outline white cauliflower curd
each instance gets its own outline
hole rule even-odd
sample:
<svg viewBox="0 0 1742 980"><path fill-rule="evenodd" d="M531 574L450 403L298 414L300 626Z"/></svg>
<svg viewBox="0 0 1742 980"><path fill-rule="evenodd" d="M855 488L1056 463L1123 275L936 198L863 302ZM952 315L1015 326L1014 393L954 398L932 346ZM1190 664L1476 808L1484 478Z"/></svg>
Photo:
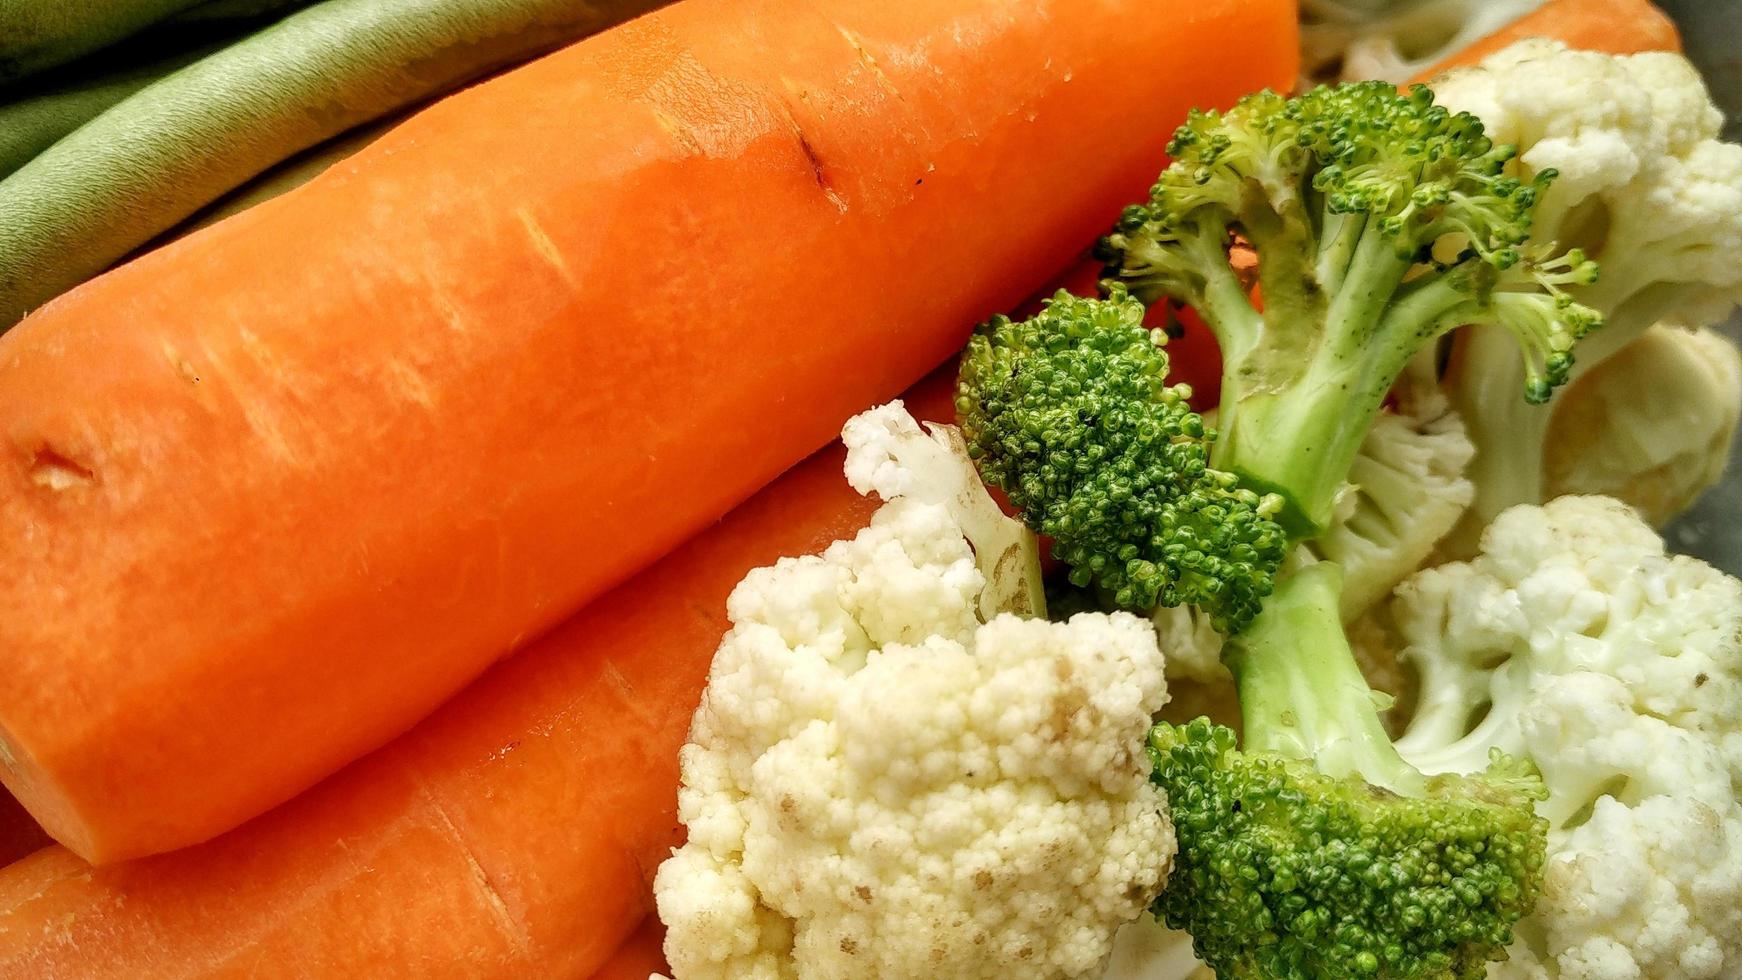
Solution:
<svg viewBox="0 0 1742 980"><path fill-rule="evenodd" d="M1151 783L1144 743L1153 716L1166 699L1162 659L1149 623L1129 615L1081 614L1062 624L1002 613L983 620L980 603L987 585L959 515L984 509L935 466L950 465L971 481L973 468L953 459L947 434L926 437L898 405L871 412L848 427L849 467L859 485L895 494L865 530L815 556L789 558L747 574L727 603L732 626L722 642L682 757L679 811L690 837L658 871L655 887L669 961L677 978L1046 978L1096 975L1109 955L1115 930L1144 912L1163 886L1176 847L1163 796Z"/></svg>
<svg viewBox="0 0 1742 980"><path fill-rule="evenodd" d="M1535 761L1551 794L1541 811L1551 825L1543 895L1534 914L1519 923L1509 962L1492 967L1489 977L1576 980L1729 980L1742 976L1742 596L1742 583L1692 558L1667 555L1657 534L1621 502L1599 497L1564 497L1545 505L1510 508L1486 532L1477 558L1424 571L1400 586L1391 611L1406 645L1402 657L1421 671L1421 703L1409 731L1396 745L1410 762L1428 772L1479 771L1494 748Z"/></svg>
<svg viewBox="0 0 1742 980"><path fill-rule="evenodd" d="M1468 557L1483 530L1508 506L1549 500L1548 456L1557 450L1623 450L1628 432L1575 432L1573 447L1550 446L1551 421L1582 400L1581 379L1664 320L1696 328L1721 323L1742 301L1742 264L1733 258L1742 247L1742 146L1721 140L1722 117L1696 68L1678 53L1650 52L1621 57L1569 49L1555 41L1531 40L1512 45L1474 67L1450 72L1431 83L1439 105L1477 115L1495 142L1516 146L1518 155L1510 166L1521 180L1556 171L1531 221L1533 247L1578 248L1601 267L1595 282L1567 286L1572 298L1604 315L1604 325L1577 343L1568 389L1545 408L1519 397L1525 374L1515 339L1504 330L1485 324L1460 331L1445 375L1450 394L1477 450L1469 472L1476 500L1440 550L1454 557ZM1657 376L1623 368L1626 389L1649 417L1657 399L1638 395L1654 380L1713 389L1712 375L1684 359L1659 361ZM1636 469L1639 481L1698 492L1709 469L1666 478L1651 475L1663 460L1646 453L1614 454L1609 469ZM1675 434L1674 446L1700 454L1729 414L1721 402L1701 413L1700 428ZM1611 473L1602 480L1623 490L1635 478ZM1590 420L1628 425L1625 415ZM1679 507L1685 494L1670 492L1668 503Z"/></svg>

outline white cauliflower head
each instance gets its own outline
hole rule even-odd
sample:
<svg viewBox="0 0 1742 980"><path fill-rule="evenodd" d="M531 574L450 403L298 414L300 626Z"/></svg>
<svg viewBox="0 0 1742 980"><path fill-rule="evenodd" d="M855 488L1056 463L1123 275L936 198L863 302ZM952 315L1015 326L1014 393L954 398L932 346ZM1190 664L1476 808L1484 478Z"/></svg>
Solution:
<svg viewBox="0 0 1742 980"><path fill-rule="evenodd" d="M1656 52L1622 56L1571 50L1556 42L1536 40L1515 44L1470 69L1450 72L1431 85L1440 104L1477 115L1495 141L1519 147L1514 166L1522 178L1558 170L1531 223L1532 242L1582 250L1601 265L1597 282L1566 287L1576 300L1604 314L1605 322L1575 347L1572 383L1663 319L1696 326L1719 323L1742 302L1742 264L1732 258L1742 246L1742 147L1719 139L1722 118L1696 69L1680 54ZM1523 400L1524 372L1515 339L1498 327L1478 326L1460 331L1447 372L1447 384L1478 451L1471 470L1477 500L1444 549L1457 556L1472 554L1482 529L1509 505L1547 500L1545 458L1550 422L1566 392L1545 408Z"/></svg>
<svg viewBox="0 0 1742 980"><path fill-rule="evenodd" d="M1653 524L1660 527L1670 522L1720 479L1726 467L1742 409L1742 350L1711 328L1692 330L1660 323L1581 378L1557 398L1549 426L1545 460L1546 495L1596 494L1618 498L1639 510Z"/></svg>
<svg viewBox="0 0 1742 980"><path fill-rule="evenodd" d="M1520 924L1512 960L1489 975L1590 980L1727 978L1742 975L1742 674L1742 584L1694 559L1667 555L1658 536L1625 504L1602 497L1564 497L1545 505L1510 508L1486 532L1478 558L1425 571L1400 586L1390 613L1406 645L1402 656L1421 673L1421 702L1399 749L1410 762L1430 773L1479 771L1494 748L1535 761L1551 794L1542 811L1551 824L1544 894L1534 914Z"/></svg>
<svg viewBox="0 0 1742 980"><path fill-rule="evenodd" d="M1698 70L1679 53L1651 52L1622 56L1569 49L1558 42L1532 39L1507 48L1472 68L1451 72L1432 83L1439 104L1478 116L1495 142L1518 146L1520 174L1530 176L1552 168L1559 174L1538 207L1531 228L1532 239L1582 248L1603 266L1597 284L1573 288L1580 301L1606 313L1612 322L1581 348L1582 356L1606 343L1598 339L1619 319L1628 337L1606 342L1611 351L1661 317L1702 325L1720 321L1742 301L1742 267L1731 258L1742 244L1742 146L1721 142L1722 115L1712 101Z"/></svg>
<svg viewBox="0 0 1742 980"><path fill-rule="evenodd" d="M985 582L961 525L944 505L899 497L879 510L866 530L816 556L788 559L748 574L727 602L732 628L722 641L682 759L679 811L690 837L658 871L655 886L669 960L678 978L786 978L1075 977L1093 975L1108 957L1116 928L1144 912L1164 883L1176 847L1164 799L1150 781L1144 738L1166 697L1161 656L1148 623L1128 615L1083 614L1061 624L1003 614L982 623L979 605Z"/></svg>

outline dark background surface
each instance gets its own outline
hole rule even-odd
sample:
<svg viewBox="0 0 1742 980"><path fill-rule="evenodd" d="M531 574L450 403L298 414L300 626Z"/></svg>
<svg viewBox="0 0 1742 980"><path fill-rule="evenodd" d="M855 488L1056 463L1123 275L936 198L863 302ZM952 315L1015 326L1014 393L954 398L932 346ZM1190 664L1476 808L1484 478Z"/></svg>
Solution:
<svg viewBox="0 0 1742 980"><path fill-rule="evenodd" d="M1686 51L1704 72L1716 101L1726 114L1726 139L1742 142L1742 0L1658 0L1659 5L1674 16L1681 28ZM1702 557L1730 573L1742 575L1742 445L1738 445L1723 482L1705 495L1691 511L1669 528L1668 541L1677 550ZM1742 340L1742 316L1728 323L1726 331L1733 339Z"/></svg>

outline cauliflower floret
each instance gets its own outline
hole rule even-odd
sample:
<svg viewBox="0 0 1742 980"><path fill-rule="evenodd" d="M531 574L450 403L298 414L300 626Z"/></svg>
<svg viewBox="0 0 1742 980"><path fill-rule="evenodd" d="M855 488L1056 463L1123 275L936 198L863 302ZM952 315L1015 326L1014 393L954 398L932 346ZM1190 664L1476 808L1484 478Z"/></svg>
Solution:
<svg viewBox="0 0 1742 980"><path fill-rule="evenodd" d="M1550 169L1559 171L1532 219L1531 242L1581 249L1602 267L1597 281L1566 286L1573 299L1604 314L1605 324L1577 344L1572 384L1663 319L1698 326L1719 323L1742 301L1742 264L1731 259L1742 246L1742 147L1719 140L1722 119L1696 69L1680 54L1653 52L1621 57L1568 49L1559 43L1539 40L1515 44L1473 68L1449 73L1432 83L1438 103L1476 114L1496 142L1518 146L1517 175L1526 179ZM1544 471L1549 428L1564 395L1545 410L1523 400L1524 372L1514 338L1503 329L1480 325L1460 331L1446 375L1454 404L1465 420L1478 453L1470 471L1477 499L1443 548L1456 557L1471 554L1483 528L1506 506L1547 500ZM1659 393L1654 389L1638 403L1649 404Z"/></svg>
<svg viewBox="0 0 1742 980"><path fill-rule="evenodd" d="M1723 475L1742 410L1742 354L1732 342L1711 329L1692 330L1659 324L1584 376L1558 399L1550 421L1545 458L1546 491L1549 498L1572 494L1598 494L1618 498L1641 511L1652 524L1660 527L1670 522Z"/></svg>
<svg viewBox="0 0 1742 980"><path fill-rule="evenodd" d="M1412 80L1456 52L1485 37L1541 6L1544 0L1302 0L1302 71L1308 81L1319 82L1375 79L1400 84Z"/></svg>
<svg viewBox="0 0 1742 980"><path fill-rule="evenodd" d="M1401 384L1403 395L1398 412L1382 412L1367 435L1351 470L1348 491L1340 501L1337 521L1320 537L1307 545L1317 559L1340 563L1346 574L1341 606L1345 622L1353 621L1386 596L1399 581L1422 566L1442 537L1458 523L1474 498L1474 486L1464 475L1475 453L1462 421L1435 384Z"/></svg>
<svg viewBox="0 0 1742 980"><path fill-rule="evenodd" d="M1666 555L1659 536L1623 503L1600 497L1563 497L1546 505L1510 508L1486 532L1479 557L1422 572L1399 587L1389 613L1406 645L1402 655L1421 675L1421 701L1410 729L1396 745L1409 761L1427 772L1477 772L1495 748L1536 762L1550 793L1541 811L1551 824L1544 896L1533 915L1521 923L1511 962L1491 969L1491 977L1590 978L1724 978L1742 974L1742 630L1742 583L1694 559Z"/></svg>
<svg viewBox="0 0 1742 980"><path fill-rule="evenodd" d="M851 486L860 493L892 500L899 497L946 506L975 551L977 563L988 584L979 597L983 619L1004 611L1032 617L1045 608L1037 537L1020 522L1009 518L990 496L972 462L960 430L954 426L929 424L923 429L898 400L856 415L843 427L842 440L847 450L845 472Z"/></svg>
<svg viewBox="0 0 1742 980"><path fill-rule="evenodd" d="M1491 970L1491 977L1685 980L1734 976L1738 954L1736 937L1742 934L1742 906L1737 905L1737 881L1742 878L1742 821L1698 799L1655 795L1631 806L1607 796L1597 801L1587 822L1572 832L1545 868L1544 890L1535 915L1519 927L1526 940L1512 948L1514 961Z"/></svg>
<svg viewBox="0 0 1742 980"><path fill-rule="evenodd" d="M1062 624L1001 614L982 624L979 602L985 583L963 528L945 505L899 495L876 513L869 528L817 556L786 559L748 574L727 602L732 627L721 643L681 761L679 812L690 837L659 870L654 886L677 978L1074 977L1093 975L1108 958L1116 928L1142 914L1163 886L1176 847L1164 799L1150 780L1144 737L1166 697L1161 655L1149 624L1128 614L1081 614ZM912 491L920 481L875 468L859 471L866 484L897 495Z"/></svg>

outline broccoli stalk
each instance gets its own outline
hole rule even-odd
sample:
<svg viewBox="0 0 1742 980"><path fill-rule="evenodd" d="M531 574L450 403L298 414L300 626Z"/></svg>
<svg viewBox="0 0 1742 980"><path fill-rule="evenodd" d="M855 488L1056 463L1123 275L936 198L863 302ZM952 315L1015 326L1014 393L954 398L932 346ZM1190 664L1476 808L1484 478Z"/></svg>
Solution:
<svg viewBox="0 0 1742 980"><path fill-rule="evenodd" d="M1253 626L1229 642L1223 659L1235 677L1241 705L1245 750L1273 753L1292 759L1311 760L1320 772L1333 777L1361 776L1368 783L1397 794L1420 795L1424 780L1394 749L1378 714L1383 706L1359 669L1344 635L1339 608L1343 582L1341 567L1331 563L1311 564L1289 575Z"/></svg>
<svg viewBox="0 0 1742 980"><path fill-rule="evenodd" d="M1296 538L1314 537L1330 524L1335 496L1391 386L1417 351L1461 324L1493 324L1507 330L1524 352L1526 398L1539 404L1568 376L1573 343L1601 322L1596 312L1574 303L1564 286L1595 281L1597 268L1580 253L1526 245L1534 208L1555 173L1547 169L1525 183L1504 173L1514 149L1492 144L1476 117L1439 108L1423 86L1403 94L1381 82L1316 89L1291 100L1266 92L1247 97L1228 113L1195 112L1169 145L1174 161L1161 175L1146 204L1129 207L1098 250L1112 276L1147 304L1166 297L1195 307L1216 335L1224 357L1221 432L1210 461L1256 493L1277 493L1284 503L1278 519ZM1255 250L1261 305L1256 303L1228 258L1236 237Z"/></svg>
<svg viewBox="0 0 1742 980"><path fill-rule="evenodd" d="M1496 755L1485 773L1470 777L1425 776L1402 760L1380 724L1377 705L1354 660L1337 615L1342 574L1334 564L1303 567L1283 580L1251 627L1230 642L1228 659L1239 688L1246 747L1236 750L1234 732L1200 719L1184 726L1158 725L1151 735L1154 780L1168 793L1179 847L1176 865L1155 911L1169 926L1191 932L1197 953L1223 978L1278 980L1339 977L1480 978L1512 941L1512 924L1533 908L1541 887L1547 825L1532 809L1547 794L1530 766Z"/></svg>

